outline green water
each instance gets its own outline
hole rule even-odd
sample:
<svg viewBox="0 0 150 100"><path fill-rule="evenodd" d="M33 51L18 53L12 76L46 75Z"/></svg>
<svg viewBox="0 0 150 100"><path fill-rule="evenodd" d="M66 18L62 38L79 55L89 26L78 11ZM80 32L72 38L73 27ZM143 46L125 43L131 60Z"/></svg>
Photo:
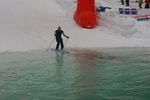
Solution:
<svg viewBox="0 0 150 100"><path fill-rule="evenodd" d="M44 50L38 50L26 52L16 52L12 53L8 52L2 53L0 55L0 100L149 100L150 98L150 48L114 48L112 49L89 49L91 50L86 49L70 50L70 54L64 54L53 52L47 52Z"/></svg>

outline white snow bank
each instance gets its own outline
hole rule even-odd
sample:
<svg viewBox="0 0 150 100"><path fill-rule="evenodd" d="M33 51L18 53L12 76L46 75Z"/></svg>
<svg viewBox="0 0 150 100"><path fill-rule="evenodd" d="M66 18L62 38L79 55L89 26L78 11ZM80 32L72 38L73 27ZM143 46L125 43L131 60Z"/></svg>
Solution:
<svg viewBox="0 0 150 100"><path fill-rule="evenodd" d="M65 16L65 10L58 4L57 4L55 0L0 0L0 51L13 51L33 49L42 48L47 46L46 43L48 42L48 38L49 28L56 23L59 22L60 17Z"/></svg>

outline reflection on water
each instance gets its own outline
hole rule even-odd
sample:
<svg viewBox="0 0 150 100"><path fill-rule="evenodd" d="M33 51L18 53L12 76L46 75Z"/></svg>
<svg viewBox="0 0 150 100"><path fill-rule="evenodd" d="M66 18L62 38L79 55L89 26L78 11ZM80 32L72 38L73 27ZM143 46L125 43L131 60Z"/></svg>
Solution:
<svg viewBox="0 0 150 100"><path fill-rule="evenodd" d="M55 61L56 65L56 66L60 67L64 65L64 54L58 52L54 53L56 54L56 58L55 56L56 62Z"/></svg>
<svg viewBox="0 0 150 100"><path fill-rule="evenodd" d="M98 100L96 99L97 95L97 90L96 92L97 84L96 86L97 79L96 74L97 74L95 70L94 69L95 64L96 66L96 61L99 57L99 53L95 51L89 50L82 50L75 53L75 58L79 68L79 77L75 81L75 85L76 89L75 87L76 100Z"/></svg>
<svg viewBox="0 0 150 100"><path fill-rule="evenodd" d="M98 52L90 50L82 50L78 51L75 55L77 62L82 66L88 66L95 65L96 61L95 60L100 56Z"/></svg>

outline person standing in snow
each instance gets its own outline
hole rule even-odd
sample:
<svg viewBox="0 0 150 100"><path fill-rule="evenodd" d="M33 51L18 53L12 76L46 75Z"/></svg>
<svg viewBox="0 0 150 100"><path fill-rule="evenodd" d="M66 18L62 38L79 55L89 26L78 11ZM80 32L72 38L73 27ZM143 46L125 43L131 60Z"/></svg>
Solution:
<svg viewBox="0 0 150 100"><path fill-rule="evenodd" d="M61 50L63 50L64 46L62 36L61 38L62 33L64 37L65 36L66 38L70 38L67 36L66 36L60 26L59 26L57 30L56 30L54 35L56 39L57 45L56 46L56 50L60 49L59 48L60 43L61 45Z"/></svg>
<svg viewBox="0 0 150 100"><path fill-rule="evenodd" d="M126 6L129 6L129 0L126 0Z"/></svg>
<svg viewBox="0 0 150 100"><path fill-rule="evenodd" d="M124 0L121 0L122 5L124 5Z"/></svg>
<svg viewBox="0 0 150 100"><path fill-rule="evenodd" d="M150 8L150 0L145 0L145 6L146 10L148 8Z"/></svg>
<svg viewBox="0 0 150 100"><path fill-rule="evenodd" d="M143 0L139 0L139 8L142 8Z"/></svg>

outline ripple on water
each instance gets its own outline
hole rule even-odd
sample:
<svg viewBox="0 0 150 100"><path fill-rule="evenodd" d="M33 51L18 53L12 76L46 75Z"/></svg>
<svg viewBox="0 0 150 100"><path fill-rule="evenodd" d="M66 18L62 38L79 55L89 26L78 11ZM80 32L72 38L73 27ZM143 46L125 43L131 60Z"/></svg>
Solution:
<svg viewBox="0 0 150 100"><path fill-rule="evenodd" d="M28 52L22 52L6 53L0 54L0 100L113 100L111 99L118 100L148 100L149 98L150 88L149 84L150 84L150 48L113 48L111 49L71 49L69 54L65 54L54 52L45 52L44 50L40 50Z"/></svg>

